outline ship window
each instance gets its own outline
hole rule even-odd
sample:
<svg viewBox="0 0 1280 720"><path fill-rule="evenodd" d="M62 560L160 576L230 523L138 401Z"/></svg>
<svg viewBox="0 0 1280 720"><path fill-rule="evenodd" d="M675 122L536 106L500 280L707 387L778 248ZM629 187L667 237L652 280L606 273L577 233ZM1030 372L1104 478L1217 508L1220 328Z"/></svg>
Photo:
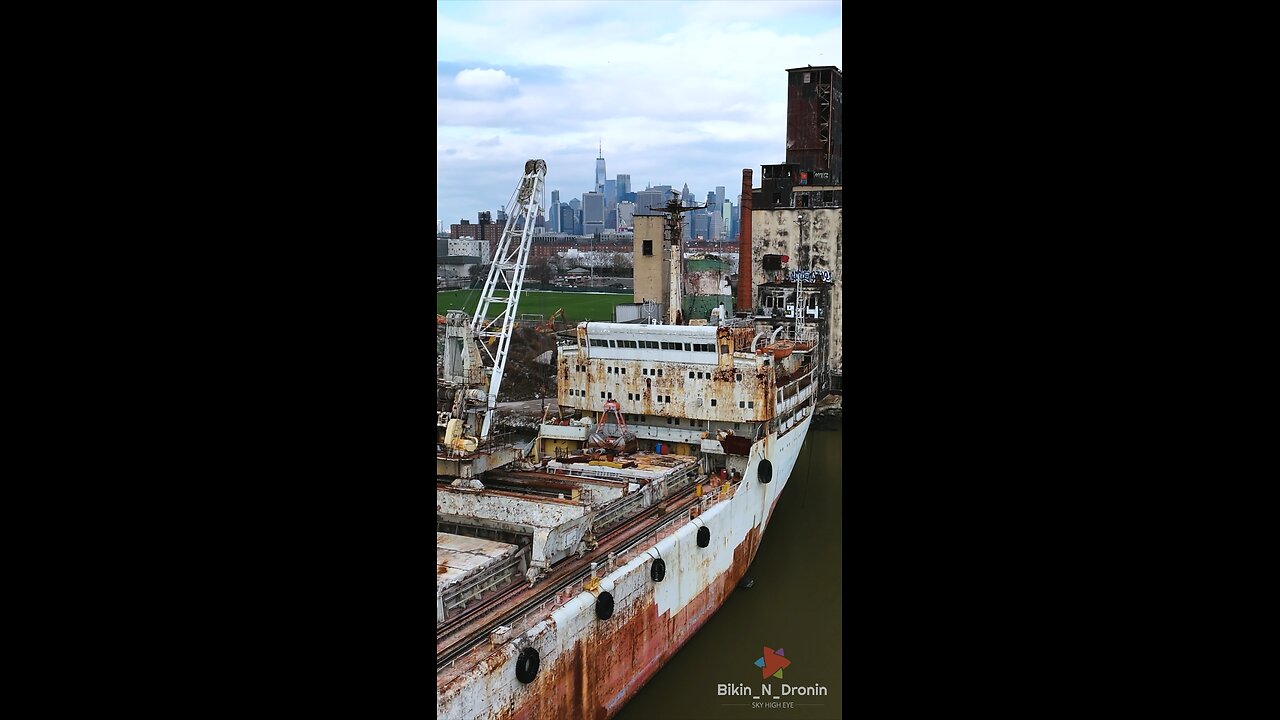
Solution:
<svg viewBox="0 0 1280 720"><path fill-rule="evenodd" d="M658 369L657 371L657 375L660 377L663 376L663 371L662 369Z"/></svg>
<svg viewBox="0 0 1280 720"><path fill-rule="evenodd" d="M613 370L612 366L607 366L606 369L607 374L611 374Z"/></svg>
<svg viewBox="0 0 1280 720"><path fill-rule="evenodd" d="M616 347L616 341L612 340L606 342L608 342L608 347L612 348Z"/></svg>
<svg viewBox="0 0 1280 720"><path fill-rule="evenodd" d="M590 342L590 346L597 347L608 347L607 341L603 340L592 339Z"/></svg>
<svg viewBox="0 0 1280 720"><path fill-rule="evenodd" d="M691 351L691 344L689 343L683 343L683 349L686 351Z"/></svg>
<svg viewBox="0 0 1280 720"><path fill-rule="evenodd" d="M733 425L733 429L736 430L740 429L739 428L740 423L735 422Z"/></svg>
<svg viewBox="0 0 1280 720"><path fill-rule="evenodd" d="M727 355L729 351L728 345L721 345L720 348L720 354L723 355Z"/></svg>
<svg viewBox="0 0 1280 720"><path fill-rule="evenodd" d="M689 376L690 379L694 379L695 377L695 373L692 371L690 371Z"/></svg>
<svg viewBox="0 0 1280 720"><path fill-rule="evenodd" d="M754 402L752 401L747 401L747 407L751 409L755 408L754 407Z"/></svg>
<svg viewBox="0 0 1280 720"><path fill-rule="evenodd" d="M625 367L621 367L620 370L622 374L626 374L626 369Z"/></svg>
<svg viewBox="0 0 1280 720"><path fill-rule="evenodd" d="M605 398L605 393L603 391L600 393L601 399L603 399Z"/></svg>
<svg viewBox="0 0 1280 720"><path fill-rule="evenodd" d="M740 401L739 404L740 408L746 409L745 408L745 403L744 401Z"/></svg>
<svg viewBox="0 0 1280 720"><path fill-rule="evenodd" d="M645 256L653 256L653 244L652 240L643 240L642 247L642 254Z"/></svg>
<svg viewBox="0 0 1280 720"><path fill-rule="evenodd" d="M710 405L713 407L717 406L717 400L713 397L710 401Z"/></svg>
<svg viewBox="0 0 1280 720"><path fill-rule="evenodd" d="M738 383L742 381L742 376L740 373L735 375L735 379Z"/></svg>
<svg viewBox="0 0 1280 720"><path fill-rule="evenodd" d="M612 399L612 392L608 392L607 394L607 398L610 399Z"/></svg>

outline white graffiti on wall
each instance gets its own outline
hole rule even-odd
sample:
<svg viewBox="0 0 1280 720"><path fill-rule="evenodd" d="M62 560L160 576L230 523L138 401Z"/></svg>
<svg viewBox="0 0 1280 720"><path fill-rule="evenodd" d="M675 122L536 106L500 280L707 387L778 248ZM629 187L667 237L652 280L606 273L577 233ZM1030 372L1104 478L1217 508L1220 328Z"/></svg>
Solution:
<svg viewBox="0 0 1280 720"><path fill-rule="evenodd" d="M816 282L820 280L829 283L832 281L832 273L827 270L805 270L801 271L789 271L787 280L792 281L800 280L804 282Z"/></svg>

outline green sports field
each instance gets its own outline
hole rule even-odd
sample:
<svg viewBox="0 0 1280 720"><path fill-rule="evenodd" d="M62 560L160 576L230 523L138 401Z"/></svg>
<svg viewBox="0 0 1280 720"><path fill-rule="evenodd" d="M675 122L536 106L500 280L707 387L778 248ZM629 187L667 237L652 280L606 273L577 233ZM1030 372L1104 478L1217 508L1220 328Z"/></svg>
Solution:
<svg viewBox="0 0 1280 720"><path fill-rule="evenodd" d="M591 293L540 291L526 290L521 293L520 304L516 311L517 318L521 314L540 314L546 319L557 309L563 307L565 322L593 321L613 321L614 305L634 302L632 292L600 294ZM437 293L437 314L443 314L452 309L462 309L470 313L475 311L481 291L476 289L450 291ZM496 315L501 308L491 307L490 316Z"/></svg>

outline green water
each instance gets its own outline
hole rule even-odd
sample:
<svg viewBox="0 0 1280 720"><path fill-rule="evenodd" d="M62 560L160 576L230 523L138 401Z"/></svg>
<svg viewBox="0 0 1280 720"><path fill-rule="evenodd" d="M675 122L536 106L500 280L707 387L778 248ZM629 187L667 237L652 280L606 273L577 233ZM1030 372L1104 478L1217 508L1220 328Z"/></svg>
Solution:
<svg viewBox="0 0 1280 720"><path fill-rule="evenodd" d="M841 718L844 700L841 674L845 652L842 642L842 432L839 427L811 430L800 453L794 472L774 511L755 560L746 574L756 581L751 589L736 589L706 624L616 716L615 720L710 720L756 718L802 719ZM754 660L762 656L764 646L782 650L792 664L783 671L783 679L762 679ZM783 683L794 686L824 685L829 693L824 696L782 696ZM718 696L717 684L746 685L755 692L747 696ZM780 696L779 703L793 703L792 707L752 707L753 702L774 702L771 696ZM772 685L772 695L756 701L762 682Z"/></svg>

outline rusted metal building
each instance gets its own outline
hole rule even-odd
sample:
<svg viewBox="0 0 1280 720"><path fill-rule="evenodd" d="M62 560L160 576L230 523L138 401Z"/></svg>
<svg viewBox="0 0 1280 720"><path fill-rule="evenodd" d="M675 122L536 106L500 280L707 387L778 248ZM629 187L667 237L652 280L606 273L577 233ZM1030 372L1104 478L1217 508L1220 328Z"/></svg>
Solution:
<svg viewBox="0 0 1280 720"><path fill-rule="evenodd" d="M807 66L799 68L788 69L786 163L797 166L799 170L798 184L838 184L842 181L842 74L835 66Z"/></svg>
<svg viewBox="0 0 1280 720"><path fill-rule="evenodd" d="M751 195L750 248L750 281L758 302L774 292L760 293L760 286L767 284L778 285L779 291L794 282L794 273L800 273L804 281L829 285L829 296L823 299L823 323L828 329L828 362L833 371L842 371L842 334L836 331L842 324L842 291L841 276L843 240L843 190L839 184L799 185L801 168L793 164L762 165L762 187L753 189ZM773 258L788 257L781 272L765 265L766 256Z"/></svg>

